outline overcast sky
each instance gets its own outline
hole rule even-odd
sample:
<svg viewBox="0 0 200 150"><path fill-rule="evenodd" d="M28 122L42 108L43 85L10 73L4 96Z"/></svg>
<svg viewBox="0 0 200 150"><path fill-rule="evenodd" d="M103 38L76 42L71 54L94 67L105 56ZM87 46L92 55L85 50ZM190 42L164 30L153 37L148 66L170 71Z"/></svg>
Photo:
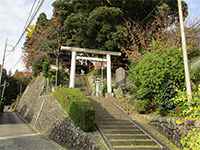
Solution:
<svg viewBox="0 0 200 150"><path fill-rule="evenodd" d="M34 0L1 0L0 7L0 62L1 64L2 60L4 45L6 38L8 38L9 42L9 44L13 45L19 37L21 33L23 30L24 25L29 12L32 4ZM24 40L22 40L22 41L15 51L11 53L7 53L6 62L5 61L5 66L7 70L11 70L13 71L17 69L20 70L24 70L25 68L23 64L21 59L22 53L21 47L22 47ZM199 18L200 18L200 0L186 0L189 6L189 10L190 16L189 14L189 19L192 20ZM47 13L49 18L51 17L52 13L52 7L51 5L54 0L45 0L45 2L40 12L44 12ZM11 47L7 48L11 50ZM18 61L21 60L20 62ZM14 65L17 64L16 66Z"/></svg>

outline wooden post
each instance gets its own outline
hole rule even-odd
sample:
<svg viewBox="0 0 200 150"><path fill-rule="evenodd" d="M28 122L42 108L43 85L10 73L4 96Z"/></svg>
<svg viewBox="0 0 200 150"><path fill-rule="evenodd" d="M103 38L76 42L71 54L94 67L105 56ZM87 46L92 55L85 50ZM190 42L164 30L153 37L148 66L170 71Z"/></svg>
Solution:
<svg viewBox="0 0 200 150"><path fill-rule="evenodd" d="M111 55L107 54L106 56L107 60L107 92L110 96L112 93L112 81L111 68Z"/></svg>
<svg viewBox="0 0 200 150"><path fill-rule="evenodd" d="M72 51L71 63L70 74L70 79L69 88L74 88L75 86L75 79L76 65L76 52L74 51Z"/></svg>

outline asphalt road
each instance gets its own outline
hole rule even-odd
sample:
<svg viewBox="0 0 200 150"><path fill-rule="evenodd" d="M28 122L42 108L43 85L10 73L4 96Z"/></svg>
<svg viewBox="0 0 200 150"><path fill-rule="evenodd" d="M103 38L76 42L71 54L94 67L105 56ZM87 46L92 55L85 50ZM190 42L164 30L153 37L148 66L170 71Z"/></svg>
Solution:
<svg viewBox="0 0 200 150"><path fill-rule="evenodd" d="M58 145L54 142L48 139L47 139L38 133L35 132L14 113L12 112L5 112L7 113L0 114L0 150L63 150L65 149Z"/></svg>

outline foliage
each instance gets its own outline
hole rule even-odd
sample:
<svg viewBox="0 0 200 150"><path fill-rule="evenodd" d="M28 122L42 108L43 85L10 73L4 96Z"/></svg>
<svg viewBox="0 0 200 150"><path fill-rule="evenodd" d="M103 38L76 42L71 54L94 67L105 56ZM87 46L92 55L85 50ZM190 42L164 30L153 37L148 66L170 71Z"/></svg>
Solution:
<svg viewBox="0 0 200 150"><path fill-rule="evenodd" d="M34 60L36 61L32 62L32 68L33 76L36 77L42 70L42 60Z"/></svg>
<svg viewBox="0 0 200 150"><path fill-rule="evenodd" d="M93 131L95 128L95 112L88 98L78 89L73 89L65 88L61 87L63 88L57 88L53 93L54 96L59 102L62 106L65 111L68 112L71 118L77 126L78 126L83 130L88 132L89 131Z"/></svg>
<svg viewBox="0 0 200 150"><path fill-rule="evenodd" d="M136 100L135 99L134 104L136 111L142 114L144 114L150 112L151 112L151 101L149 100Z"/></svg>
<svg viewBox="0 0 200 150"><path fill-rule="evenodd" d="M115 97L118 99L120 99L124 97L124 95L123 91L121 87L119 87L113 90L114 92Z"/></svg>
<svg viewBox="0 0 200 150"><path fill-rule="evenodd" d="M145 54L142 60L135 64L130 65L129 74L129 79L132 83L133 84L132 88L136 91L136 95L138 99L144 100L148 99L155 102L156 103L158 107L160 107L164 109L171 109L173 108L173 104L171 100L175 95L176 93L176 89L182 89L184 85L184 69L182 59L181 51L178 49L167 49L167 50L155 52Z"/></svg>
<svg viewBox="0 0 200 150"><path fill-rule="evenodd" d="M192 80L195 84L199 84L200 82L200 66L199 68L193 69L191 75Z"/></svg>
<svg viewBox="0 0 200 150"><path fill-rule="evenodd" d="M24 44L24 50L25 48L24 55L24 60L27 67L28 68L32 66L36 61L38 62L44 54L42 52L44 51L41 51L41 47L44 47L45 42L46 44L47 34L43 33L47 30L47 27L49 22L46 15L47 14L41 13L37 20L36 25L34 25L34 29L32 29L32 26L29 27L31 31L31 35L30 37L28 33L26 40Z"/></svg>
<svg viewBox="0 0 200 150"><path fill-rule="evenodd" d="M85 95L78 89L73 89L61 87L62 88L57 88L53 93L53 94L55 97L66 111L68 112L71 101L75 101L73 100L77 101L81 100L85 101L87 99Z"/></svg>
<svg viewBox="0 0 200 150"><path fill-rule="evenodd" d="M75 124L76 125L78 126L83 130L87 132L96 130L95 129L95 122L94 124L95 118L95 112L93 108L92 108L90 103L87 101L74 101L70 104L69 113L70 117L72 118Z"/></svg>
<svg viewBox="0 0 200 150"><path fill-rule="evenodd" d="M63 86L68 84L69 76L68 72L67 74L63 69L59 69L61 70L58 70L58 80L57 84L59 85L63 85ZM56 81L56 71L51 70L50 72L49 70L49 76L51 84L55 85Z"/></svg>
<svg viewBox="0 0 200 150"><path fill-rule="evenodd" d="M189 132L186 136L182 137L181 142L183 149L184 150L199 150L200 148L200 130L199 128L195 128L190 131Z"/></svg>
<svg viewBox="0 0 200 150"><path fill-rule="evenodd" d="M200 57L196 58L198 59L193 59L191 67L191 78L194 84L195 83L197 86L200 82Z"/></svg>
<svg viewBox="0 0 200 150"><path fill-rule="evenodd" d="M176 106L175 112L173 112L175 116L183 117L189 119L199 119L200 117L200 105L199 107L200 99L200 85L197 90L198 91L193 92L193 98L191 102L190 103L187 99L187 95L186 93L182 91L178 91L177 95L171 100L173 101L175 106Z"/></svg>
<svg viewBox="0 0 200 150"><path fill-rule="evenodd" d="M2 83L5 81L6 81L6 85L5 90L4 97L1 101L0 99L0 106L3 106L1 107L2 109L4 105L11 105L22 92L24 91L26 87L29 83L31 79L31 73L29 72L22 72L16 71L14 75L10 74L12 73L6 73L8 72L4 69L3 68ZM4 86L1 86L1 92L3 87Z"/></svg>
<svg viewBox="0 0 200 150"><path fill-rule="evenodd" d="M49 77L49 62L48 61L44 61L42 65L43 75L46 79L47 78Z"/></svg>
<svg viewBox="0 0 200 150"><path fill-rule="evenodd" d="M27 36L27 38L31 38L34 32L35 28L35 26L34 25L30 25L27 30L27 34L26 32Z"/></svg>
<svg viewBox="0 0 200 150"><path fill-rule="evenodd" d="M4 109L4 105L0 104L0 113L2 113Z"/></svg>

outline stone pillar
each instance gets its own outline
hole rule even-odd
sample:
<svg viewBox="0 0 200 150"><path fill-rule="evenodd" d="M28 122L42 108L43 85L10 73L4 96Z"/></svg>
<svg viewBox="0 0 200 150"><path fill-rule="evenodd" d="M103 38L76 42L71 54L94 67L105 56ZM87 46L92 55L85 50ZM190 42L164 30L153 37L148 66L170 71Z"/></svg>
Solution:
<svg viewBox="0 0 200 150"><path fill-rule="evenodd" d="M112 81L111 68L111 55L108 55L106 56L107 60L107 92L110 96L112 93Z"/></svg>
<svg viewBox="0 0 200 150"><path fill-rule="evenodd" d="M74 51L72 51L71 63L70 74L70 79L69 88L74 88L75 86L75 80L76 66L76 52Z"/></svg>

